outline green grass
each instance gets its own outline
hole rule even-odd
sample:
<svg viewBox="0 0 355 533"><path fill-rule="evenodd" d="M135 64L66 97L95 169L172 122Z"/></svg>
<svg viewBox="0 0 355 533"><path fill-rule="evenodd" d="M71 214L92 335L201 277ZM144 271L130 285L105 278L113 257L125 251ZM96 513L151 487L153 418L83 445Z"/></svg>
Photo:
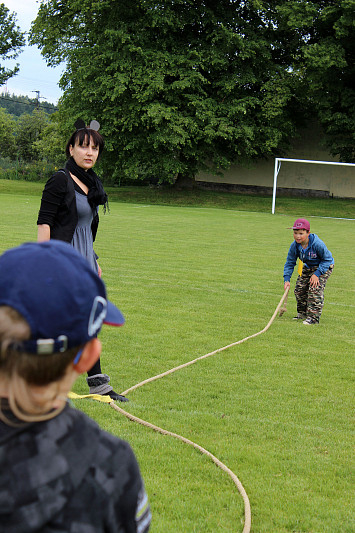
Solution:
<svg viewBox="0 0 355 533"><path fill-rule="evenodd" d="M259 196L194 189L195 190L178 190L173 187L152 188L146 187L126 187L106 187L111 202L130 203L153 205L168 205L178 207L206 207L244 211L271 213L272 201L271 196ZM289 214L293 217L301 213L305 216L328 216L346 218L355 218L355 199L323 198L325 199L299 198L276 196L276 214ZM0 194L20 194L41 195L44 183L38 182L13 181L0 179Z"/></svg>
<svg viewBox="0 0 355 533"><path fill-rule="evenodd" d="M234 194L222 204L223 195L217 194L213 205L202 204L213 199L210 193L189 207L178 205L188 200L188 194L178 192L175 205L170 194L171 205L154 205L157 191L146 190L146 199L134 197L135 191L116 191L120 201L111 201L109 215L102 215L96 247L110 299L120 306L126 317L126 325L119 329L104 327L100 336L103 343L102 365L117 391L123 391L143 380L261 330L268 322L283 293L282 269L293 236L288 228L297 216L312 216L311 229L324 240L335 258L335 269L327 284L323 315L319 327L306 327L291 320L295 312L294 296L290 294L287 313L277 319L266 333L129 393L130 403L124 406L132 414L196 442L214 454L239 477L250 499L253 533L311 532L316 533L353 532L353 433L351 429L353 411L354 313L354 221L323 218L314 215L354 218L354 201L338 201L278 199L276 214L271 216L271 200L249 197L240 208ZM80 399L74 404L97 420L103 428L129 441L137 454L150 500L153 514L152 533L206 533L243 531L243 501L229 477L204 456L187 445L131 422L106 405ZM1 251L36 237L36 221L42 184L19 182L13 190L0 181L1 205ZM75 386L76 393L87 393L86 382L82 375Z"/></svg>

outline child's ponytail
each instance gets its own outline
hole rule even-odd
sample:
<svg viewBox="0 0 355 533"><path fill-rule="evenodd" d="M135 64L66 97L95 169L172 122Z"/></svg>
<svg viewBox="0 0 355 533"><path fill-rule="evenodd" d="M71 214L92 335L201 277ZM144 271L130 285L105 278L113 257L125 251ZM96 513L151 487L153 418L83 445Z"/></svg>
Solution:
<svg viewBox="0 0 355 533"><path fill-rule="evenodd" d="M59 381L63 378L79 349L73 348L65 352L41 355L21 351L21 342L30 338L30 328L26 320L13 308L6 306L0 306L0 378L2 386L7 390L8 407L15 417L26 422L45 420L54 417L64 408L66 398L61 398L60 408L52 409L53 402L60 397ZM6 409L3 401L0 406L0 418L7 423L11 423L11 417L6 415Z"/></svg>

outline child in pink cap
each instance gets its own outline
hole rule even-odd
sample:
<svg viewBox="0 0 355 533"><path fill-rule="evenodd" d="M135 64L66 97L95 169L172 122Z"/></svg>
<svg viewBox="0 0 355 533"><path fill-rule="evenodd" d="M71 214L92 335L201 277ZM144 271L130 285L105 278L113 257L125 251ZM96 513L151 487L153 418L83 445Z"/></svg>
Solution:
<svg viewBox="0 0 355 533"><path fill-rule="evenodd" d="M297 307L297 313L296 320L302 320L304 325L311 325L318 324L320 319L324 303L324 293L325 285L334 267L334 260L331 253L327 248L323 241L315 234L310 232L310 224L308 220L299 217L294 223L292 227L294 240L289 249L284 269L284 289L290 287L290 280L298 257L303 263L302 274L298 276L294 292L296 297Z"/></svg>

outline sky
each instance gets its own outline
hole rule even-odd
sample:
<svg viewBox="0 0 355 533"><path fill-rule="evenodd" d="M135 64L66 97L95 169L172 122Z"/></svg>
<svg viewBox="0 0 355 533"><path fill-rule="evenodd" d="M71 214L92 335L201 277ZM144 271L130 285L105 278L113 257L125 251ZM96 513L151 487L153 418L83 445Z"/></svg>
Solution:
<svg viewBox="0 0 355 533"><path fill-rule="evenodd" d="M0 93L8 92L9 94L24 95L33 98L37 97L36 91L39 91L41 103L50 102L48 103L57 104L62 92L58 85L59 80L63 71L63 67L47 67L45 60L41 57L40 50L35 46L25 46L20 54L15 60L1 61L1 65L10 68L18 62L20 69L18 74L8 80L6 85L0 86ZM36 17L38 11L39 3L35 0L0 0L10 11L16 13L17 24L22 31L29 31L32 22Z"/></svg>

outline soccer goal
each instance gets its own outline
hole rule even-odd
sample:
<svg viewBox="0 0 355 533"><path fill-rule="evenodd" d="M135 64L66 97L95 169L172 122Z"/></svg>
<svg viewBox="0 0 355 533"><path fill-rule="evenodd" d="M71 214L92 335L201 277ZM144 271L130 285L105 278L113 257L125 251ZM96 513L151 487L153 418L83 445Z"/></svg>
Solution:
<svg viewBox="0 0 355 533"><path fill-rule="evenodd" d="M282 162L301 163L318 164L329 165L346 166L350 166L355 167L355 163L350 163L334 162L315 160L290 159L286 158L275 158L274 173L273 191L272 206L272 214L276 213L275 212L276 195L277 185L277 180L281 165Z"/></svg>

